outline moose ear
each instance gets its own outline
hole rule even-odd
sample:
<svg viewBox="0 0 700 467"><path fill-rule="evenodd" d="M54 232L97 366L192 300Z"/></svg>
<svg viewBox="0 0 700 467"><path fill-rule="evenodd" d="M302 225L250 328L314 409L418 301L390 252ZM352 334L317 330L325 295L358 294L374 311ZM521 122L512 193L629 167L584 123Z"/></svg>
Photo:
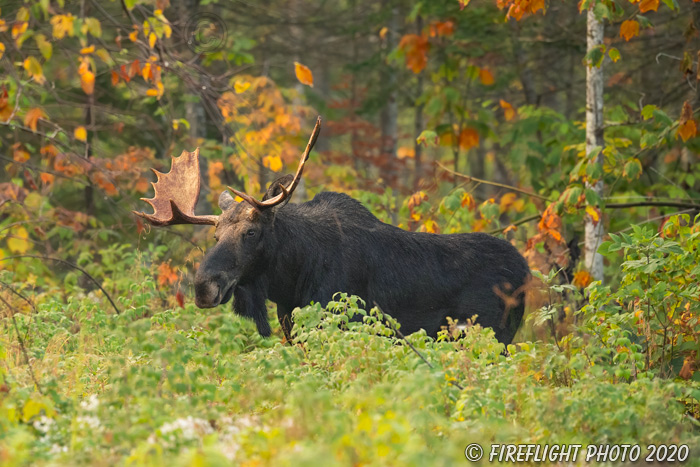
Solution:
<svg viewBox="0 0 700 467"><path fill-rule="evenodd" d="M222 211L226 211L232 207L235 203L235 200L227 190L224 190L220 195L218 201L219 206Z"/></svg>
<svg viewBox="0 0 700 467"><path fill-rule="evenodd" d="M264 201L272 198L278 195L283 192L281 186L288 187L294 178L293 174L288 174L281 177L272 182L262 199ZM282 205L277 206L281 207Z"/></svg>

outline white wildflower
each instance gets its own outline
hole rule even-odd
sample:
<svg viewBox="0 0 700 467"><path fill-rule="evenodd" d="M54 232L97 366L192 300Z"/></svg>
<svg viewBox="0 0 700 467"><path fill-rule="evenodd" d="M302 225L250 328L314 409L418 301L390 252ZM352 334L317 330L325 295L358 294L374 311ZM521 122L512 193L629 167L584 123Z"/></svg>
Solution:
<svg viewBox="0 0 700 467"><path fill-rule="evenodd" d="M76 419L77 423L84 426L94 430L100 427L101 423L99 418L95 416L89 415L91 416L78 416Z"/></svg>
<svg viewBox="0 0 700 467"><path fill-rule="evenodd" d="M53 444L49 452L51 455L55 455L63 453L68 452L68 447L66 446L62 446L57 444Z"/></svg>
<svg viewBox="0 0 700 467"><path fill-rule="evenodd" d="M33 427L38 431L44 434L47 434L56 422L52 419L43 415L41 417L33 422Z"/></svg>
<svg viewBox="0 0 700 467"><path fill-rule="evenodd" d="M99 405L99 400L97 396L98 395L92 394L82 401L80 403L80 407L87 411L92 411L96 410Z"/></svg>

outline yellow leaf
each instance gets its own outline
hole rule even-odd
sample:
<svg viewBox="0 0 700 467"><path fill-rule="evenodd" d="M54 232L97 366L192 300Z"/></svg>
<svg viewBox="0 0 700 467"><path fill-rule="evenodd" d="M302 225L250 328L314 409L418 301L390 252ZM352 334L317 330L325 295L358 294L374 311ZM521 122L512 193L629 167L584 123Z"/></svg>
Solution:
<svg viewBox="0 0 700 467"><path fill-rule="evenodd" d="M251 84L250 82L244 82L238 81L234 83L234 89L236 93L236 94L240 94L244 92L248 89L250 88Z"/></svg>
<svg viewBox="0 0 700 467"><path fill-rule="evenodd" d="M271 170L271 171L276 172L280 171L282 169L283 165L281 158L278 156L267 156L263 158L263 165Z"/></svg>
<svg viewBox="0 0 700 467"><path fill-rule="evenodd" d="M77 140L85 142L87 139L87 132L85 127L83 126L79 126L75 128L74 132L74 136Z"/></svg>
<svg viewBox="0 0 700 467"><path fill-rule="evenodd" d="M24 60L23 65L28 74L40 84L43 84L46 80L43 74L43 71L40 63L34 56L30 56Z"/></svg>
<svg viewBox="0 0 700 467"><path fill-rule="evenodd" d="M379 33L379 35L381 39L385 39L386 36L388 32L388 28L386 27L382 27Z"/></svg>
<svg viewBox="0 0 700 467"><path fill-rule="evenodd" d="M309 68L297 62L294 62L295 68L295 73L298 80L303 84L313 87L313 74Z"/></svg>
<svg viewBox="0 0 700 467"><path fill-rule="evenodd" d="M6 49L4 44L1 41L0 43L0 59L2 58Z"/></svg>
<svg viewBox="0 0 700 467"><path fill-rule="evenodd" d="M586 207L585 212L589 215L592 220L594 225L598 224L600 220L600 212L596 207L589 205L587 206Z"/></svg>
<svg viewBox="0 0 700 467"><path fill-rule="evenodd" d="M158 96L158 90L154 89L149 89L146 91L146 95L149 96Z"/></svg>
<svg viewBox="0 0 700 467"><path fill-rule="evenodd" d="M95 50L95 46L93 45L88 46L90 47L84 47L80 50L80 54L82 54L84 55L93 53Z"/></svg>
<svg viewBox="0 0 700 467"><path fill-rule="evenodd" d="M89 95L94 92L94 84L95 78L94 74L90 70L83 72L80 76L81 86L84 92Z"/></svg>
<svg viewBox="0 0 700 467"><path fill-rule="evenodd" d="M10 250L14 253L23 254L29 250L31 245L28 240L28 232L24 227L20 227L13 231L13 232L6 242Z"/></svg>
<svg viewBox="0 0 700 467"><path fill-rule="evenodd" d="M36 211L40 208L43 201L42 197L39 193L35 192L30 192L24 200L24 206L32 211Z"/></svg>
<svg viewBox="0 0 700 467"><path fill-rule="evenodd" d="M37 131L37 126L39 118L46 118L46 114L42 109L37 107L38 108L33 108L29 110L25 116L24 121L25 126L27 126L33 130L31 131Z"/></svg>
<svg viewBox="0 0 700 467"><path fill-rule="evenodd" d="M369 432L372 428L372 422L371 418L368 414L363 412L360 416L359 418L359 422L357 426L357 430L360 431L364 431Z"/></svg>
<svg viewBox="0 0 700 467"><path fill-rule="evenodd" d="M473 212L476 207L475 201L474 200L471 194L465 191L462 195L461 203L461 207L465 207L469 210Z"/></svg>
<svg viewBox="0 0 700 467"><path fill-rule="evenodd" d="M149 35L148 39L149 41L149 45L152 49L153 48L156 42L157 37L155 33L151 32Z"/></svg>
<svg viewBox="0 0 700 467"><path fill-rule="evenodd" d="M134 25L133 27L133 31L128 35L129 39L133 42L136 42L138 38L138 26Z"/></svg>
<svg viewBox="0 0 700 467"><path fill-rule="evenodd" d="M429 219L424 222L424 227L426 232L431 233L439 233L439 230L436 222L431 219Z"/></svg>
<svg viewBox="0 0 700 467"><path fill-rule="evenodd" d="M11 30L12 38L16 39L26 31L28 26L28 22L24 21L25 22L18 22L13 25Z"/></svg>
<svg viewBox="0 0 700 467"><path fill-rule="evenodd" d="M51 18L50 22L53 26L53 37L57 39L61 39L67 35L71 38L74 34L74 21L75 17L70 14L67 15L56 15Z"/></svg>
<svg viewBox="0 0 700 467"><path fill-rule="evenodd" d="M152 76L151 69L151 64L150 62L146 62L142 68L141 70L141 74L144 80L148 81L150 76Z"/></svg>

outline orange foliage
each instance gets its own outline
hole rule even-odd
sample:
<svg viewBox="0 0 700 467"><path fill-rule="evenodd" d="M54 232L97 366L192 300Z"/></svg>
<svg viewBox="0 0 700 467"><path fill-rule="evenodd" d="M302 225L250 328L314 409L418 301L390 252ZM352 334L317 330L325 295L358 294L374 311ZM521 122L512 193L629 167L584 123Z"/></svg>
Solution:
<svg viewBox="0 0 700 467"><path fill-rule="evenodd" d="M546 238L550 238L554 240L558 243L563 243L564 241L561 233L562 225L562 219L553 209L554 204L550 204L545 210L538 224L538 231Z"/></svg>
<svg viewBox="0 0 700 467"><path fill-rule="evenodd" d="M583 270L575 273L572 282L572 284L580 288L585 288L593 281L593 277L591 275L588 271Z"/></svg>
<svg viewBox="0 0 700 467"><path fill-rule="evenodd" d="M480 68L479 71L479 77L482 84L486 86L489 86L494 84L495 80L491 71L486 68Z"/></svg>
<svg viewBox="0 0 700 467"><path fill-rule="evenodd" d="M692 108L688 101L685 101L682 109L681 116L679 120L679 126L677 132L677 136L680 136L684 142L693 137L697 134L697 129L695 120L692 118L693 114Z"/></svg>
<svg viewBox="0 0 700 467"><path fill-rule="evenodd" d="M38 120L41 118L47 118L46 113L40 108L33 108L28 110L25 116L24 121L25 126L29 127L33 131L37 131Z"/></svg>
<svg viewBox="0 0 700 467"><path fill-rule="evenodd" d="M313 87L313 75L310 69L302 64L298 62L294 62L295 70L295 74L298 80L303 84Z"/></svg>
<svg viewBox="0 0 700 467"><path fill-rule="evenodd" d="M13 111L13 107L9 105L8 99L8 92L5 86L3 84L0 94L0 122L7 122L11 116Z"/></svg>
<svg viewBox="0 0 700 467"><path fill-rule="evenodd" d="M641 13L644 13L650 11L657 11L659 6L659 0L641 0L639 7Z"/></svg>
<svg viewBox="0 0 700 467"><path fill-rule="evenodd" d="M626 20L621 24L620 31L620 37L623 37L628 42L631 38L639 35L639 23L635 20Z"/></svg>
<svg viewBox="0 0 700 467"><path fill-rule="evenodd" d="M403 36L399 44L399 49L405 53L406 59L406 66L416 74L420 73L427 66L427 54L429 47L428 37L424 34L419 36L415 34L410 34Z"/></svg>
<svg viewBox="0 0 700 467"><path fill-rule="evenodd" d="M479 145L479 134L475 129L471 128L466 128L461 131L459 138L459 146L461 149L468 150Z"/></svg>
<svg viewBox="0 0 700 467"><path fill-rule="evenodd" d="M177 282L178 276L175 270L167 263L162 263L158 266L157 271L158 277L157 281L160 286L166 286L171 285Z"/></svg>
<svg viewBox="0 0 700 467"><path fill-rule="evenodd" d="M506 120L506 121L510 121L514 119L517 115L517 111L515 110L511 104L501 99L500 101L500 105L504 112L504 116Z"/></svg>
<svg viewBox="0 0 700 467"><path fill-rule="evenodd" d="M431 23L429 28L430 32L430 37L436 37L443 36L445 37L453 35L454 31L454 21L448 20L443 22L435 21Z"/></svg>
<svg viewBox="0 0 700 467"><path fill-rule="evenodd" d="M517 21L521 20L524 15L529 14L534 14L540 10L544 11L545 7L545 0L497 0L497 5L499 9L503 9L508 8L507 17L514 17Z"/></svg>

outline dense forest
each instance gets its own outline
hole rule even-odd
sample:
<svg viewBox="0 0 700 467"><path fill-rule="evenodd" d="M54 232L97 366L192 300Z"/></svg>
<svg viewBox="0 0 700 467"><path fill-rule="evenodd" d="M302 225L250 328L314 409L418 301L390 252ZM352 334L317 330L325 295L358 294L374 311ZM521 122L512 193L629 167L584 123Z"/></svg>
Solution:
<svg viewBox="0 0 700 467"><path fill-rule="evenodd" d="M471 459L469 446L479 445L486 464L493 445L636 445L653 461L700 459L700 139L697 116L700 105L700 0L181 0L1 0L0 13L0 465L164 465L457 465ZM443 235L478 231L509 241L525 258L533 275L525 290L526 313L512 344L502 343L477 318L450 322L435 337L423 330L405 336L390 313L341 290L329 304L312 303L294 310L293 330L281 328L275 303L265 303L271 337L258 335L261 324L233 312L231 303L204 310L195 306L195 273L216 241L214 225L153 226L135 213L152 209L140 199L154 196L152 169L168 173L173 157L198 148L200 195L189 214L220 215L222 191L261 199L274 180L295 170L319 115L323 125L290 201L302 204L325 190L349 194L382 221L405 230ZM573 465L597 463L580 455Z"/></svg>

